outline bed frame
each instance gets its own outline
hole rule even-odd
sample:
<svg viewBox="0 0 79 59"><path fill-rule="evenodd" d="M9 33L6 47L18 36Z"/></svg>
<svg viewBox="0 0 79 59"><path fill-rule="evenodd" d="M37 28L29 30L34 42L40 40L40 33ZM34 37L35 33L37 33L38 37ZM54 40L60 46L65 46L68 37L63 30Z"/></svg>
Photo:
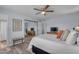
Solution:
<svg viewBox="0 0 79 59"><path fill-rule="evenodd" d="M33 44L32 47L32 52L36 54L51 54L39 48L34 46Z"/></svg>

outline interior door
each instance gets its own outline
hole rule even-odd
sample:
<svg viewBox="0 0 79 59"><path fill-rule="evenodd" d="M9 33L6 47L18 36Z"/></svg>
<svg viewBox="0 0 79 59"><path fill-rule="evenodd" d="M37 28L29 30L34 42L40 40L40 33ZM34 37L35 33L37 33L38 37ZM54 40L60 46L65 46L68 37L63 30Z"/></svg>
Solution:
<svg viewBox="0 0 79 59"><path fill-rule="evenodd" d="M6 40L7 38L7 22L5 21L0 21L0 41Z"/></svg>

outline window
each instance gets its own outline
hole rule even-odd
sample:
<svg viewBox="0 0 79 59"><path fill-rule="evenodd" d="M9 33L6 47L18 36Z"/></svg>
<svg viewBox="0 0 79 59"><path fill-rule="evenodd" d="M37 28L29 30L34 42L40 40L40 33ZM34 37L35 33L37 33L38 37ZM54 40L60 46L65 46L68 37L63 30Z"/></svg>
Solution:
<svg viewBox="0 0 79 59"><path fill-rule="evenodd" d="M22 31L22 20L18 19L13 19L13 32L20 31Z"/></svg>

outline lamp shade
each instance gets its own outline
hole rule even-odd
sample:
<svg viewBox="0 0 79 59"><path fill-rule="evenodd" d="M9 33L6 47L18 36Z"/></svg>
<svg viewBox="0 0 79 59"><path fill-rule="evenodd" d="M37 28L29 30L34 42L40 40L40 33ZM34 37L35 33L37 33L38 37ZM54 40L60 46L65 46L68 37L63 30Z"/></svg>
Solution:
<svg viewBox="0 0 79 59"><path fill-rule="evenodd" d="M79 32L79 26L77 26L76 25L75 30Z"/></svg>

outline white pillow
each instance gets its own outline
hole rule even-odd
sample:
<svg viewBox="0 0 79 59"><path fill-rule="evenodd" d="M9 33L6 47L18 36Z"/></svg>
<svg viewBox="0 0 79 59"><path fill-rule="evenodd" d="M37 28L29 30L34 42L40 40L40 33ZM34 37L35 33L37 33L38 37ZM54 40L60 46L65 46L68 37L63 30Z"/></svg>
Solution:
<svg viewBox="0 0 79 59"><path fill-rule="evenodd" d="M78 34L76 31L71 31L66 40L66 43L72 45L74 45L77 40Z"/></svg>
<svg viewBox="0 0 79 59"><path fill-rule="evenodd" d="M79 45L79 37L78 35L77 42L78 47Z"/></svg>
<svg viewBox="0 0 79 59"><path fill-rule="evenodd" d="M61 40L65 41L67 38L70 32L69 30L65 30L63 34L62 33L62 37Z"/></svg>

